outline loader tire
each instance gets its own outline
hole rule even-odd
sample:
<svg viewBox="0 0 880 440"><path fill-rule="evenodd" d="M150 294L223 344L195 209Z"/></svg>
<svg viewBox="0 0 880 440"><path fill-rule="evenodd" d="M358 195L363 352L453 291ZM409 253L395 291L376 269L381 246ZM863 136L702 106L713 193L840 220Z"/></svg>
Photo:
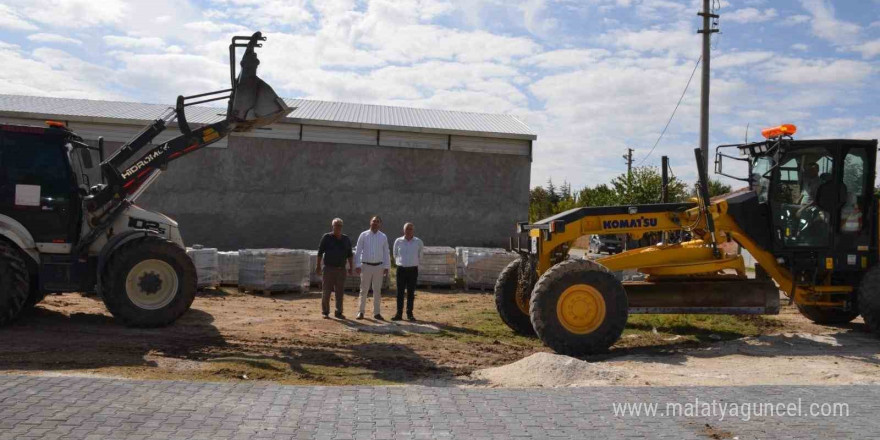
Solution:
<svg viewBox="0 0 880 440"><path fill-rule="evenodd" d="M42 291L39 287L39 282L38 277L34 275L30 277L30 291L27 299L24 306L24 310L27 311L31 309L42 301L46 296L46 292Z"/></svg>
<svg viewBox="0 0 880 440"><path fill-rule="evenodd" d="M838 324L844 324L848 323L860 315L858 310L848 310L841 308L801 305L797 305L799 312L805 317L817 324L829 325Z"/></svg>
<svg viewBox="0 0 880 440"><path fill-rule="evenodd" d="M880 337L880 265L874 265L863 277L859 286L857 301L859 306L858 308L865 323L869 328L871 332Z"/></svg>
<svg viewBox="0 0 880 440"><path fill-rule="evenodd" d="M0 326L13 322L21 313L24 308L30 292L30 278L24 257L17 247L8 242L0 240Z"/></svg>
<svg viewBox="0 0 880 440"><path fill-rule="evenodd" d="M521 292L518 286L520 272L521 258L517 258L505 267L496 282L494 291L496 308L503 322L515 332L521 335L530 336L535 336L529 314L529 297L532 292Z"/></svg>
<svg viewBox="0 0 880 440"><path fill-rule="evenodd" d="M164 326L173 322L189 309L195 297L197 286L197 279L194 265L183 249L172 242L158 237L150 236L128 242L114 252L106 265L102 275L102 294L105 304L114 317L126 326L147 328Z"/></svg>
<svg viewBox="0 0 880 440"><path fill-rule="evenodd" d="M628 318L628 300L622 284L606 268L592 261L573 259L557 263L541 276L533 291L530 304L531 321L538 336L546 345L558 353L573 356L581 356L604 352L620 338Z"/></svg>

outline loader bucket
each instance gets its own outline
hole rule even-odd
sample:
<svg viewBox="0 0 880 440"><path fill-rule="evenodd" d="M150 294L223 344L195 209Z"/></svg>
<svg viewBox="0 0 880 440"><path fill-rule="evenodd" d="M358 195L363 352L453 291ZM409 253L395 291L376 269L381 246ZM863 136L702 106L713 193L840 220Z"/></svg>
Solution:
<svg viewBox="0 0 880 440"><path fill-rule="evenodd" d="M257 68L260 63L254 50L257 39L252 38L241 60L241 71L235 82L230 118L234 125L233 131L240 132L249 131L259 127L266 126L284 117L294 109L287 106L283 100L277 96L273 89L256 75Z"/></svg>

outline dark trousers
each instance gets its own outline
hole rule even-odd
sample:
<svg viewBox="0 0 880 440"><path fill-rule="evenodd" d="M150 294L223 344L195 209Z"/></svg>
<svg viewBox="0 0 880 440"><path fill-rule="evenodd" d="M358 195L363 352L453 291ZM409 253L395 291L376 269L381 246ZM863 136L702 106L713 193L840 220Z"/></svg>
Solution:
<svg viewBox="0 0 880 440"><path fill-rule="evenodd" d="M344 286L347 272L344 267L325 266L323 269L322 280L322 286L323 288L321 305L323 314L329 314L329 307L331 291L335 292L335 298L336 312L340 314L343 312Z"/></svg>
<svg viewBox="0 0 880 440"><path fill-rule="evenodd" d="M397 291L397 314L401 315L403 310L404 300L404 295L406 295L407 305L407 314L413 314L414 295L418 276L418 267L397 267L396 277Z"/></svg>

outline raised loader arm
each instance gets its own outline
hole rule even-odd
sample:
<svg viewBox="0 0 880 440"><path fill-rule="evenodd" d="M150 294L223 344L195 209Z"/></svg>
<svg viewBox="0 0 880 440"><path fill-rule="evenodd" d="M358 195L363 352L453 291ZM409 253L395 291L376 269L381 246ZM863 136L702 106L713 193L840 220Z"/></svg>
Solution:
<svg viewBox="0 0 880 440"><path fill-rule="evenodd" d="M231 88L190 96L179 96L175 107L169 109L103 162L101 168L108 181L107 185L94 191L85 201L86 208L96 219L96 226L89 235L79 242L74 252L80 252L99 235L127 205L131 203L154 181L169 162L221 140L232 132L244 132L268 125L284 117L292 111L256 73L259 62L255 51L266 39L259 31L250 36L234 36L229 46ZM185 107L225 99L229 100L225 119L192 130L186 118ZM141 152L176 119L181 135ZM246 48L241 61L241 71L236 78L236 50L239 46Z"/></svg>

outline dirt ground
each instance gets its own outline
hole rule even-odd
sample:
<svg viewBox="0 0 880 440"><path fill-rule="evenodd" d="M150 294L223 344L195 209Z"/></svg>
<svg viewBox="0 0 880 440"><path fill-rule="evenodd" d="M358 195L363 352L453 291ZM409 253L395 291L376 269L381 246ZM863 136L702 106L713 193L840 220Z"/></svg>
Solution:
<svg viewBox="0 0 880 440"><path fill-rule="evenodd" d="M93 375L134 378L226 381L265 380L294 384L405 384L483 386L543 386L487 380L474 371L510 364L547 349L536 339L513 335L496 315L492 295L451 290L418 291L416 306L417 324L353 320L357 302L355 294L346 294L345 312L349 320L321 319L319 292L263 297L227 290L201 292L190 311L172 326L160 329L129 329L116 324L99 299L72 294L50 297L14 324L0 330L0 370L13 373ZM880 341L867 333L860 321L841 328L812 325L791 307L776 317L688 316L632 316L623 337L608 354L585 359L609 374L579 383L606 385L707 385L779 383L880 383ZM393 314L395 300L385 295L382 314L387 318ZM372 301L368 301L367 313L372 316Z"/></svg>

